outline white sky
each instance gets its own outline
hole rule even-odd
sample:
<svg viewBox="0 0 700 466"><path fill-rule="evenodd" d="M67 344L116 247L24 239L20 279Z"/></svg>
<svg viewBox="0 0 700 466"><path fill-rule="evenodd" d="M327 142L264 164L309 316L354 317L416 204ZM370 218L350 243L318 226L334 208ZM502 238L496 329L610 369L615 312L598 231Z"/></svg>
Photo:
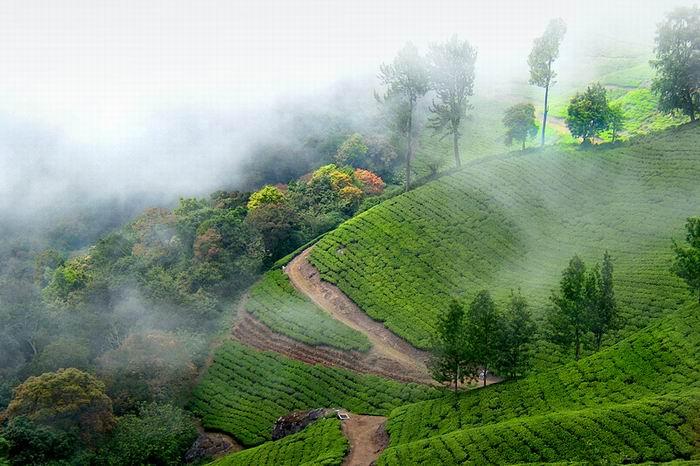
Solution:
<svg viewBox="0 0 700 466"><path fill-rule="evenodd" d="M655 22L677 2L629 0L542 1L502 0L419 1L399 0L253 0L249 1L175 0L3 0L0 4L0 113L40 122L78 140L112 142L134 136L150 114L174 108L198 107L224 112L294 93L314 92L343 77L375 72L379 63L389 60L406 41L411 40L421 48L456 33L478 46L480 73L522 67L534 37L540 34L549 19L560 15L568 22L570 44L583 31L622 37L635 33L635 42L651 35Z"/></svg>

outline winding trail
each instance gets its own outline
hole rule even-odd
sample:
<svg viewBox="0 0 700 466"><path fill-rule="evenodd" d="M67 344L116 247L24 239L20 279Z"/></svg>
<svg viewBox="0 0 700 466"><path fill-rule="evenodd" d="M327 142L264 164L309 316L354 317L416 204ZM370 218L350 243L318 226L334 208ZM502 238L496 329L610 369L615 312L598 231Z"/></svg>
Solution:
<svg viewBox="0 0 700 466"><path fill-rule="evenodd" d="M342 464L344 466L369 466L378 458L380 454L386 447L388 443L388 434L385 428L387 418L380 416L371 416L351 414L351 418L342 422L342 431L348 440L350 445L350 449Z"/></svg>
<svg viewBox="0 0 700 466"><path fill-rule="evenodd" d="M426 365L429 356L427 352L419 350L389 330L380 322L373 320L337 287L322 280L318 272L307 259L314 246L311 246L293 259L285 268L285 272L295 288L336 319L348 326L366 335L372 344L370 352L371 357L392 361L398 373L404 373L425 383L431 383L432 379Z"/></svg>

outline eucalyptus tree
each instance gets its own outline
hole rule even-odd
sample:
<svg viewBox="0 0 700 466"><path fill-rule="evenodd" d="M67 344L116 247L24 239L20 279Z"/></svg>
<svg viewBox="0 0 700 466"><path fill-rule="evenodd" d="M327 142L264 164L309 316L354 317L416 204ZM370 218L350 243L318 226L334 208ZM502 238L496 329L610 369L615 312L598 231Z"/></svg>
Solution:
<svg viewBox="0 0 700 466"><path fill-rule="evenodd" d="M420 56L416 47L410 41L399 52L391 64L382 64L380 68L379 79L386 87L384 95L378 98L381 102L385 103L393 114L394 119L397 128L406 138L405 178L405 191L410 190L411 164L413 154L414 116L416 105L419 99L425 95L429 88L429 78L424 59Z"/></svg>
<svg viewBox="0 0 700 466"><path fill-rule="evenodd" d="M545 89L541 141L541 145L544 145L545 139L545 134L548 111L549 88L555 83L556 74L553 68L554 61L558 58L560 45L566 32L566 25L562 19L558 18L550 21L543 35L535 39L533 48L528 58L528 62L530 69L530 76L529 83Z"/></svg>
<svg viewBox="0 0 700 466"><path fill-rule="evenodd" d="M427 58L430 81L430 85L437 96L430 107L432 115L429 119L429 126L438 133L443 133L443 138L452 135L455 163L458 169L461 165L459 149L460 126L470 106L468 100L473 94L475 67L477 52L466 40L462 41L455 35L448 41L444 43L431 45Z"/></svg>

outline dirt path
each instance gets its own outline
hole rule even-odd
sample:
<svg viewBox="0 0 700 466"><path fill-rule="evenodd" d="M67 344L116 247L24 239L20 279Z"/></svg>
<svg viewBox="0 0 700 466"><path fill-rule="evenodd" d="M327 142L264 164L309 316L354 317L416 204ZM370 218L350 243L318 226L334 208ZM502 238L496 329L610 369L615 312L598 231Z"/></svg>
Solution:
<svg viewBox="0 0 700 466"><path fill-rule="evenodd" d="M431 379L426 363L428 359L428 353L417 349L389 330L380 322L373 320L364 312L337 287L327 282L321 280L319 273L307 259L313 247L304 251L296 257L284 268L294 287L335 318L350 327L366 335L373 345L370 353L379 358L394 361L398 368L416 374L429 383Z"/></svg>
<svg viewBox="0 0 700 466"><path fill-rule="evenodd" d="M342 422L342 430L349 442L350 446L350 450L343 462L343 466L369 466L377 459L379 455L386 447L388 443L388 435L385 428L386 418L381 416L371 416L351 414L351 418Z"/></svg>

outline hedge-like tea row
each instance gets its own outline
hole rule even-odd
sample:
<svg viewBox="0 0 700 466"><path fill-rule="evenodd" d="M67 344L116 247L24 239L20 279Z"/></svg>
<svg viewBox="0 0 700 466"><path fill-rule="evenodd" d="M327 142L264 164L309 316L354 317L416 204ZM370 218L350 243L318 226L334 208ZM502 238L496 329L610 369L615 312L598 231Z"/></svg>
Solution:
<svg viewBox="0 0 700 466"><path fill-rule="evenodd" d="M700 191L700 131L697 125L662 133L623 146L584 150L553 147L540 151L488 159L385 202L349 220L317 242L310 258L325 280L338 285L362 309L417 346L428 348L437 314L443 311L453 296L469 298L481 289L489 289L498 300L504 300L512 289L520 288L539 316L548 304L551 290L557 288L561 272L576 252L589 264L601 260L604 250L609 250L615 263L615 284L624 324L620 332L608 339L608 343L642 328L666 310L690 299L683 283L670 272L671 238L682 239L686 217L697 214Z"/></svg>
<svg viewBox="0 0 700 466"><path fill-rule="evenodd" d="M213 463L212 466L236 466L261 465L294 466L305 464L310 465L325 465L332 466L341 464L348 450L348 441L342 433L339 420L329 419L323 419L312 424L298 433L286 437L277 441L268 442L256 447L226 456Z"/></svg>
<svg viewBox="0 0 700 466"><path fill-rule="evenodd" d="M380 457L377 465L454 465L472 462L476 464L506 464L573 461L597 464L614 464L667 461L690 458L697 453L697 432L700 413L700 390L695 389L680 395L650 398L631 403L577 411L571 411L533 417L526 417L482 427L465 429L388 449Z"/></svg>
<svg viewBox="0 0 700 466"><path fill-rule="evenodd" d="M273 330L302 342L313 345L326 345L345 350L369 351L371 345L367 337L337 320L296 291L285 274L280 270L272 270L264 275L262 279L252 287L250 296L245 308Z"/></svg>
<svg viewBox="0 0 700 466"><path fill-rule="evenodd" d="M320 365L311 365L289 359L275 353L256 351L230 340L216 350L212 364L195 390L193 396L192 410L201 416L205 428L229 433L246 446L256 445L270 439L273 425L277 418L292 411L326 407L340 407L356 413L386 415L393 409L403 404L429 399L437 394L434 389L414 384L407 384Z"/></svg>
<svg viewBox="0 0 700 466"><path fill-rule="evenodd" d="M651 396L677 393L694 388L700 388L700 306L695 304L688 306L624 340L592 356L556 369L539 373L518 381L503 383L465 393L458 400L448 397L400 407L392 412L388 424L392 446L408 443L462 429L507 421L520 417L538 415L559 411L593 408L606 403L623 403Z"/></svg>

